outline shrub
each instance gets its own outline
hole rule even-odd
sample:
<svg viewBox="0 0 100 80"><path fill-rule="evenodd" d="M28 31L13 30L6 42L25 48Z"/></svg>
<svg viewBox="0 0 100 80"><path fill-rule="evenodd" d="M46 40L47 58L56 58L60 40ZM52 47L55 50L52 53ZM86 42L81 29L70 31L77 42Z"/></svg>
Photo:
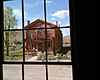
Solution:
<svg viewBox="0 0 100 80"><path fill-rule="evenodd" d="M67 47L63 47L58 51L59 55L60 53L62 57L64 55L62 54L67 54L68 50L71 50L71 47L69 46Z"/></svg>

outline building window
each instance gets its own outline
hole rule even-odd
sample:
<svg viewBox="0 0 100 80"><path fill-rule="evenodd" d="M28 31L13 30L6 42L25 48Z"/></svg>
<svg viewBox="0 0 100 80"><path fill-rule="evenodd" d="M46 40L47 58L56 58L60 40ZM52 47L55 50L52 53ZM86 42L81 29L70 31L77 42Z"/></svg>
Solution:
<svg viewBox="0 0 100 80"><path fill-rule="evenodd" d="M39 29L37 30L38 38L41 38L43 35L43 29Z"/></svg>
<svg viewBox="0 0 100 80"><path fill-rule="evenodd" d="M33 37L33 30L31 30L29 31L30 43L32 41Z"/></svg>
<svg viewBox="0 0 100 80"><path fill-rule="evenodd" d="M35 25L39 26L42 26L43 23L38 23Z"/></svg>
<svg viewBox="0 0 100 80"><path fill-rule="evenodd" d="M47 30L47 37L50 37L50 32L51 34L50 30Z"/></svg>

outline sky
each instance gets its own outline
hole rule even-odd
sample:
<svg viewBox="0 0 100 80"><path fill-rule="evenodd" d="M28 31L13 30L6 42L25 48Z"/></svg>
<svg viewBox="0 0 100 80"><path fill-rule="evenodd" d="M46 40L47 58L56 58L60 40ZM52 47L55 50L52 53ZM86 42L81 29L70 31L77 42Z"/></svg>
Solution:
<svg viewBox="0 0 100 80"><path fill-rule="evenodd" d="M46 10L47 14L46 13L47 21L47 22L54 23L54 25L57 20L58 22L58 23L61 27L64 26L69 26L70 24L69 8L69 3L68 1L70 0L46 0L46 6L47 6ZM44 1L43 3L44 0L24 0L24 26L28 25L27 24L27 22L29 19L31 23L32 22L38 19L40 19L44 20L45 19L44 14L44 3L43 5ZM13 14L16 15L17 21L18 19L18 25L16 27L19 29L23 28L22 27L22 9L21 0L13 0L11 1L5 1L4 4L4 8L8 7L8 6L12 8L13 10ZM63 33L63 36L69 35L70 33L70 29L66 28L67 29L63 28L65 29L61 29Z"/></svg>

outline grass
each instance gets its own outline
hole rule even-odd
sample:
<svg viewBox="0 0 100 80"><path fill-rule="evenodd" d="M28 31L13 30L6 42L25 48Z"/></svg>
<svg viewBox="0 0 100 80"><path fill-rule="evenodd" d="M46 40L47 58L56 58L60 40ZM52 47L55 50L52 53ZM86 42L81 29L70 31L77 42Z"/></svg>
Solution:
<svg viewBox="0 0 100 80"><path fill-rule="evenodd" d="M11 51L9 52L9 56L6 56L6 54L4 54L4 60L22 60L23 54L22 50L18 50L16 51Z"/></svg>
<svg viewBox="0 0 100 80"><path fill-rule="evenodd" d="M54 60L58 59L61 60L65 60L69 59L66 54L68 51L69 49L70 51L70 47L63 47L62 49L58 51L59 53L55 56L52 54L53 55L49 54L48 55L48 60ZM9 52L9 56L6 56L6 54L4 54L4 60L22 60L23 56L23 51L21 50L17 50L15 51L11 51ZM33 57L28 54L30 53L26 54L25 53L25 58L28 57L28 58L31 57ZM40 57L40 59L41 59L41 58Z"/></svg>

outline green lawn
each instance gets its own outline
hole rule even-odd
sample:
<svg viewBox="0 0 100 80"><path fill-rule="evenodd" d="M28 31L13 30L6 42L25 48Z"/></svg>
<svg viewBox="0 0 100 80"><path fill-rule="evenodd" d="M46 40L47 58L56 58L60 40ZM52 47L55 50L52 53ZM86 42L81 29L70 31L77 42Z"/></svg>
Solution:
<svg viewBox="0 0 100 80"><path fill-rule="evenodd" d="M9 56L6 56L6 54L4 54L4 60L22 60L23 56L23 51L22 50L19 50L15 51L11 51L9 52Z"/></svg>

